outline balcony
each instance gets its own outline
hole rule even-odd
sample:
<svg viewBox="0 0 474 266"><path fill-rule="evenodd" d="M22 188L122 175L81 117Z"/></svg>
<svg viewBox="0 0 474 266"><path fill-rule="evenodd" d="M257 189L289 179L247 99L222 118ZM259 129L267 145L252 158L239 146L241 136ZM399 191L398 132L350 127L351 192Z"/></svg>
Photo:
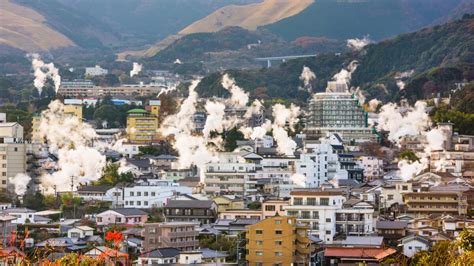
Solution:
<svg viewBox="0 0 474 266"><path fill-rule="evenodd" d="M195 231L181 231L179 232L169 232L168 235L170 237L195 237L199 234Z"/></svg>
<svg viewBox="0 0 474 266"><path fill-rule="evenodd" d="M165 237L161 237L161 242L167 247L172 247L179 248L188 247L193 246L191 247L196 247L199 245L199 241L198 240L184 241L174 242L170 241L170 239Z"/></svg>
<svg viewBox="0 0 474 266"><path fill-rule="evenodd" d="M442 198L438 199L434 197L431 198L431 199L427 197L421 198L416 197L418 198L408 197L410 198L406 198L405 201L406 204L411 203L422 203L426 202L443 204L444 203L458 203L458 199L448 198Z"/></svg>

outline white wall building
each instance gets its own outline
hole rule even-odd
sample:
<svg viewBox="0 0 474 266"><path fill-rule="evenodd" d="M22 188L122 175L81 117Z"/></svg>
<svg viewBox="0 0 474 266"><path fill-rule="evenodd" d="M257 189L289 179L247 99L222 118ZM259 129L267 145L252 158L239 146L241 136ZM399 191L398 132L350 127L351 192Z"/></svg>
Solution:
<svg viewBox="0 0 474 266"><path fill-rule="evenodd" d="M410 258L414 256L417 253L424 250L428 250L430 246L429 244L429 240L421 236L414 235L410 235L406 237L401 239L401 245L403 248L403 254L408 257Z"/></svg>
<svg viewBox="0 0 474 266"><path fill-rule="evenodd" d="M91 76L91 77L95 76L106 75L108 74L108 70L106 69L101 68L99 65L94 66L96 67L86 67L85 70L85 76Z"/></svg>
<svg viewBox="0 0 474 266"><path fill-rule="evenodd" d="M370 156L363 156L359 158L359 162L360 166L364 169L364 177L370 180L379 178L383 176L384 172L383 168L384 162L380 159L376 157Z"/></svg>
<svg viewBox="0 0 474 266"><path fill-rule="evenodd" d="M171 181L164 180L151 183L146 183L146 182L129 187L124 187L122 192L123 197L117 203L115 197L113 200L113 204L116 206L123 206L126 208L137 208L146 209L154 207L161 207L170 199L175 196L179 194L192 194L192 188L184 186L181 186L177 183ZM114 190L112 193L118 192Z"/></svg>
<svg viewBox="0 0 474 266"><path fill-rule="evenodd" d="M290 205L285 207L288 216L296 216L299 222L306 223L310 226L310 233L317 236L327 244L333 243L335 235L339 233L349 235L353 233L359 235L369 234L373 232L373 207L369 204L362 204L348 208L344 208L343 204L346 200L341 190L333 189L308 189L304 190L295 190L290 193Z"/></svg>

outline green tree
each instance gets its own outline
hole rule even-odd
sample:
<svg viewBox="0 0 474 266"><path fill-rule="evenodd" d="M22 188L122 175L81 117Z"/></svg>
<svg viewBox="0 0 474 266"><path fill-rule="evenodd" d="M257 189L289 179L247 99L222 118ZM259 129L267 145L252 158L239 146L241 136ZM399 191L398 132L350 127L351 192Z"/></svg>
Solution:
<svg viewBox="0 0 474 266"><path fill-rule="evenodd" d="M224 149L229 152L234 151L237 147L237 141L239 140L243 140L245 139L243 133L239 131L236 127L235 127L230 130L226 132L224 132Z"/></svg>
<svg viewBox="0 0 474 266"><path fill-rule="evenodd" d="M119 115L119 111L115 106L111 105L101 105L100 107L96 109L93 115L93 120L94 118L95 123L98 127L102 127L102 123L105 122L109 125L107 126L110 127L118 126Z"/></svg>
<svg viewBox="0 0 474 266"><path fill-rule="evenodd" d="M41 210L45 209L44 196L40 192L36 192L34 193L28 193L23 196L23 206L34 210Z"/></svg>
<svg viewBox="0 0 474 266"><path fill-rule="evenodd" d="M409 150L405 150L401 152L399 156L400 159L404 159L410 162L420 161L419 160L421 159L412 151Z"/></svg>
<svg viewBox="0 0 474 266"><path fill-rule="evenodd" d="M254 202L250 202L248 205L248 208L252 210L260 210L261 208L261 202L256 201L252 201Z"/></svg>
<svg viewBox="0 0 474 266"><path fill-rule="evenodd" d="M114 186L119 183L132 183L134 178L133 174L129 172L120 174L119 175L118 170L120 166L116 163L108 163L104 169L101 177L95 183L94 181L94 185L105 185Z"/></svg>

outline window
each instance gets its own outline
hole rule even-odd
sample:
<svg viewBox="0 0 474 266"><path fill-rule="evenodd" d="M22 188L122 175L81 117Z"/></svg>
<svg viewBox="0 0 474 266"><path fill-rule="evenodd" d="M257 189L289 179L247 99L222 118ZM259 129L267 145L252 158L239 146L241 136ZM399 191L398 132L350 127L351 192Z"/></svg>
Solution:
<svg viewBox="0 0 474 266"><path fill-rule="evenodd" d="M313 211L313 219L319 219L319 212L317 211Z"/></svg>
<svg viewBox="0 0 474 266"><path fill-rule="evenodd" d="M275 241L275 245L280 246L282 245L282 241L278 240L279 241Z"/></svg>
<svg viewBox="0 0 474 266"><path fill-rule="evenodd" d="M257 229L256 232L257 235L259 235L263 234L263 230L261 230Z"/></svg>
<svg viewBox="0 0 474 266"><path fill-rule="evenodd" d="M137 192L137 196L141 196L141 192Z"/></svg>
<svg viewBox="0 0 474 266"><path fill-rule="evenodd" d="M283 253L281 252L275 252L275 256L283 256Z"/></svg>
<svg viewBox="0 0 474 266"><path fill-rule="evenodd" d="M307 205L315 206L316 204L316 198L308 198L307 201Z"/></svg>
<svg viewBox="0 0 474 266"><path fill-rule="evenodd" d="M144 206L148 206L148 201L144 201Z"/></svg>
<svg viewBox="0 0 474 266"><path fill-rule="evenodd" d="M408 186L407 185L403 185L402 188L402 190L406 191L407 189L408 191Z"/></svg>
<svg viewBox="0 0 474 266"><path fill-rule="evenodd" d="M266 205L265 208L266 211L275 211L275 206L273 205Z"/></svg>
<svg viewBox="0 0 474 266"><path fill-rule="evenodd" d="M148 196L148 192L144 192L144 196Z"/></svg>
<svg viewBox="0 0 474 266"><path fill-rule="evenodd" d="M329 206L329 198L321 198L320 200L320 204L323 206Z"/></svg>
<svg viewBox="0 0 474 266"><path fill-rule="evenodd" d="M326 218L326 222L329 222L327 223L331 222L331 218Z"/></svg>
<svg viewBox="0 0 474 266"><path fill-rule="evenodd" d="M303 201L303 199L301 198L294 198L294 205L302 205Z"/></svg>
<svg viewBox="0 0 474 266"><path fill-rule="evenodd" d="M388 200L393 200L394 199L394 195L390 194L388 196Z"/></svg>
<svg viewBox="0 0 474 266"><path fill-rule="evenodd" d="M281 235L282 234L282 230L275 230L275 234L277 235Z"/></svg>
<svg viewBox="0 0 474 266"><path fill-rule="evenodd" d="M256 245L263 245L263 241L261 240L257 240L256 243Z"/></svg>
<svg viewBox="0 0 474 266"><path fill-rule="evenodd" d="M132 191L130 191L130 196L134 196L134 192Z"/></svg>
<svg viewBox="0 0 474 266"><path fill-rule="evenodd" d="M151 192L151 196L155 197L154 196L157 194L155 192Z"/></svg>
<svg viewBox="0 0 474 266"><path fill-rule="evenodd" d="M327 229L326 234L330 235L332 233L330 232L332 231L328 230Z"/></svg>
<svg viewBox="0 0 474 266"><path fill-rule="evenodd" d="M302 211L302 215L301 218L304 219L310 219L310 211Z"/></svg>
<svg viewBox="0 0 474 266"><path fill-rule="evenodd" d="M263 256L263 251L256 251L256 256Z"/></svg>
<svg viewBox="0 0 474 266"><path fill-rule="evenodd" d="M281 220L275 220L275 224L279 225L280 223L281 225Z"/></svg>

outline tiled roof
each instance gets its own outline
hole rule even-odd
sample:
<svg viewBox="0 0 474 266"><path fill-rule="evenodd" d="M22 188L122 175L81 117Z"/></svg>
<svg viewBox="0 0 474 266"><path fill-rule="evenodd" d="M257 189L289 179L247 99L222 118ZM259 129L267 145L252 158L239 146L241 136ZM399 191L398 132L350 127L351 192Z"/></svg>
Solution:
<svg viewBox="0 0 474 266"><path fill-rule="evenodd" d="M328 247L325 249L324 256L327 257L352 258L361 258L359 259L368 258L374 258L380 260L392 254L396 253L396 250L391 248L363 248L341 247Z"/></svg>
<svg viewBox="0 0 474 266"><path fill-rule="evenodd" d="M178 256L180 252L178 249L174 248L159 248L142 254L140 257L151 258L167 258L174 257Z"/></svg>
<svg viewBox="0 0 474 266"><path fill-rule="evenodd" d="M147 213L141 210L132 208L116 208L118 209L113 209L111 210L121 214L125 216L136 216L147 215Z"/></svg>
<svg viewBox="0 0 474 266"><path fill-rule="evenodd" d="M379 229L403 229L407 228L408 222L406 221L377 221L376 224L376 228Z"/></svg>
<svg viewBox="0 0 474 266"><path fill-rule="evenodd" d="M213 201L211 200L171 200L167 203L165 207L168 208L211 208Z"/></svg>

